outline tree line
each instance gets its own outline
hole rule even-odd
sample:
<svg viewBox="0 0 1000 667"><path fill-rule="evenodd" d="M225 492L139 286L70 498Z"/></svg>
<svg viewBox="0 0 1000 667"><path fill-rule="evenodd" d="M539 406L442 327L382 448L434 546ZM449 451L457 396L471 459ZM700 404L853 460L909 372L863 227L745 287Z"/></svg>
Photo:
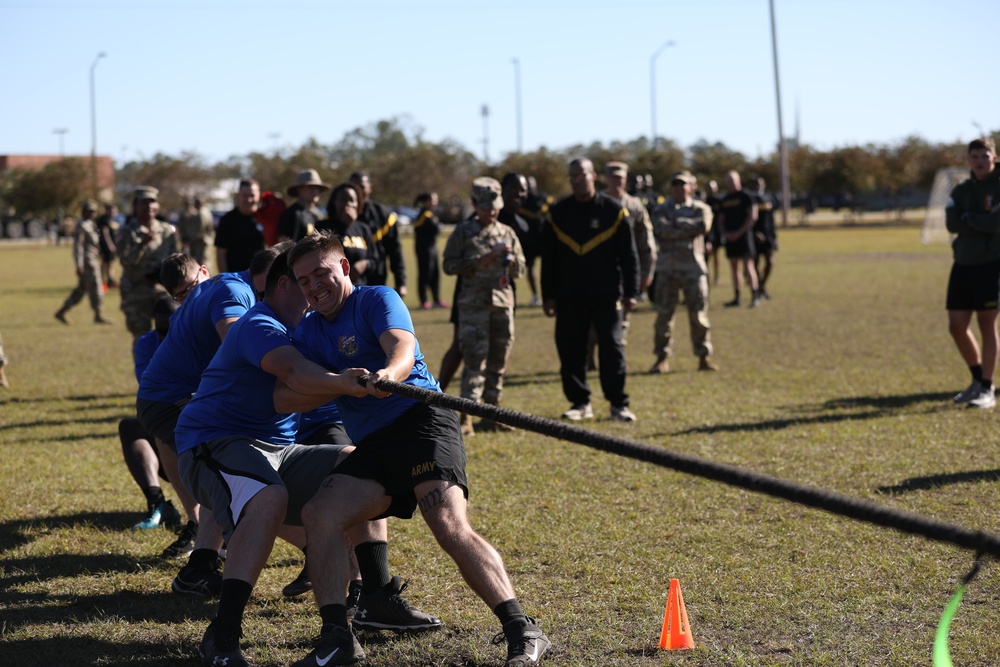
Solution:
<svg viewBox="0 0 1000 667"><path fill-rule="evenodd" d="M685 149L662 137L655 148L647 137L554 149L543 147L530 152L509 154L496 164L487 164L454 140L431 142L423 138L423 130L402 116L353 129L334 145L325 145L311 138L299 147L237 155L213 164L194 151L174 156L160 153L117 166L115 199L125 206L135 185L151 185L160 189L163 208L179 210L184 197L202 195L221 180L252 176L258 180L262 189L283 193L301 169L313 168L330 184L342 183L352 172L363 170L370 174L376 199L391 205L409 205L419 192L436 191L443 202L467 202L471 180L484 174L499 178L510 170L534 176L540 190L558 198L569 193L567 162L580 155L591 159L599 170L610 160L625 160L633 173L651 174L655 186L664 191L671 173L688 168L703 186L709 179L721 180L727 170L735 169L747 177L762 176L773 191L780 191L778 152L752 158L719 142L699 141ZM965 165L965 143L932 143L914 135L892 143L840 147L825 151L789 142L789 169L793 201L832 199L860 206L890 203L897 209L907 204L907 194L927 193L939 168ZM91 193L86 159L68 158L35 171L11 170L0 175L0 200L6 210L15 209L18 215L52 216L61 210L69 212Z"/></svg>

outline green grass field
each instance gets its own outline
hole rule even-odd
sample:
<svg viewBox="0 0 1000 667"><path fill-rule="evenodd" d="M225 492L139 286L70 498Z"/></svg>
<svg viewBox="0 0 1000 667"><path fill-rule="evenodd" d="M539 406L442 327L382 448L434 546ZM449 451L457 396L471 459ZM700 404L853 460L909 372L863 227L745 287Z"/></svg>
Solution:
<svg viewBox="0 0 1000 667"><path fill-rule="evenodd" d="M970 552L526 432L476 435L468 444L472 524L501 551L527 613L538 618L555 645L543 663L552 667L684 665L929 665L936 622L974 557ZM865 499L977 530L1000 533L997 411L959 410L949 400L969 379L948 335L943 300L951 256L947 246L921 247L918 227L787 230L767 301L759 310L720 308L732 295L727 271L713 295L712 332L721 373L698 373L683 313L670 376L648 376L654 314L646 303L634 316L627 350L635 425L611 423L596 379L593 429ZM78 323L67 328L51 317L74 283L69 248L0 246L0 323L13 387L0 393L0 665L196 665L195 648L216 604L175 596L168 587L179 565L157 557L173 536L163 529L140 534L127 530L144 508L144 499L125 469L116 436L117 420L134 413L135 380L116 292L108 294L116 327L92 326L86 302L72 312ZM503 664L503 647L489 645L499 624L463 582L419 518L390 523L390 561L410 583L408 598L447 623L443 632L416 637L366 636L369 665L483 667ZM245 621L244 651L256 666L286 665L306 654L320 624L311 599L284 600L279 591L302 567L296 551L279 542L255 590ZM504 404L513 409L556 418L567 406L561 392L551 322L538 309L520 308ZM991 562L972 583L951 629L950 644L956 666L1000 665L1000 579ZM670 578L680 579L697 649L666 653L656 649ZM435 372L452 335L446 311L413 312L422 349Z"/></svg>

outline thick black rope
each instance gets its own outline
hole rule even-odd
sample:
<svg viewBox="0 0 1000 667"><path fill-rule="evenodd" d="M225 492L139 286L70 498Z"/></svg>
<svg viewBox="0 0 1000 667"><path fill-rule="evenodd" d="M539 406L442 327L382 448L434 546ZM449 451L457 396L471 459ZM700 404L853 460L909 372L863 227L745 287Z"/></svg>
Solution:
<svg viewBox="0 0 1000 667"><path fill-rule="evenodd" d="M1000 557L1000 537L987 533L967 530L962 527L894 509L842 494L797 484L746 470L730 465L711 462L700 458L581 428L558 421L527 414L383 379L374 385L380 390L424 403L437 405L556 438L584 445L596 449L639 460L816 508L847 517L952 544L984 554ZM370 376L361 376L358 381L366 387Z"/></svg>

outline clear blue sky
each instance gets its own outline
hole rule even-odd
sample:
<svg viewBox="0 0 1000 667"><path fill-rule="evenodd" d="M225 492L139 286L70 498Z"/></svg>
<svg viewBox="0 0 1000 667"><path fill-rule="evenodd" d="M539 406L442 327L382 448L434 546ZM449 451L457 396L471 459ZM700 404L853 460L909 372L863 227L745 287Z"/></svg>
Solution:
<svg viewBox="0 0 1000 667"><path fill-rule="evenodd" d="M309 137L332 144L350 129L393 116L404 116L431 141L452 138L482 157L483 105L489 106L489 155L492 161L517 148L514 57L520 60L524 149L557 148L595 141L628 140L651 133L650 57L666 40L676 41L656 59L657 131L686 147L701 138L724 143L751 156L768 152L778 139L768 0L514 0L486 3L472 1L187 0L0 0L0 154L58 154L59 138L52 130L65 127L65 154L89 154L91 145L89 71L99 51L108 53L96 67L97 151L121 161L192 149L213 161L255 150L298 145ZM996 0L775 0L786 135L794 135L798 115L802 141L821 149L855 143L894 142L914 133L932 141L970 140L982 128L1000 130L1000 89L995 80L995 26L1000 10Z"/></svg>

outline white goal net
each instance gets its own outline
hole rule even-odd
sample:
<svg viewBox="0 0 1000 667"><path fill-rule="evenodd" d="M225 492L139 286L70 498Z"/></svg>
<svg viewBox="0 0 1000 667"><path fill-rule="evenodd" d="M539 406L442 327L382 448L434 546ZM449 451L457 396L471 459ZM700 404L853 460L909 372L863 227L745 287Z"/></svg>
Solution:
<svg viewBox="0 0 1000 667"><path fill-rule="evenodd" d="M946 227L945 216L945 207L955 186L970 177L968 168L951 167L941 169L937 173L930 194L926 210L926 214L921 234L921 240L923 244L939 243L948 243L952 238Z"/></svg>

